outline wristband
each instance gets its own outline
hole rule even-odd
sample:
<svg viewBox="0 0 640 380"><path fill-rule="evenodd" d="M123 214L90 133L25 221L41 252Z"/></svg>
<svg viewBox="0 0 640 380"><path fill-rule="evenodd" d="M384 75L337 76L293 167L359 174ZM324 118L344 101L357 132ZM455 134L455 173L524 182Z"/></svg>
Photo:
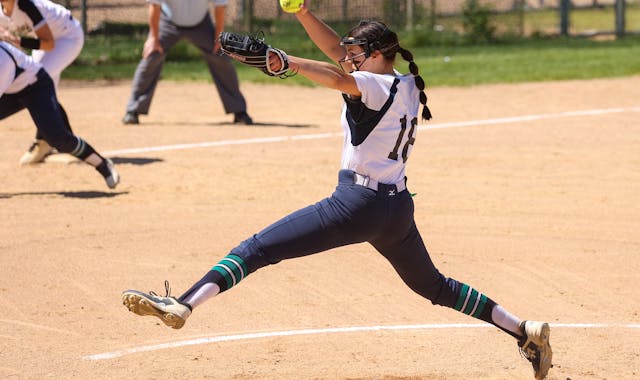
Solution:
<svg viewBox="0 0 640 380"><path fill-rule="evenodd" d="M39 39L25 37L21 37L20 40L20 46L22 47L31 49L36 50L40 49L40 47L41 43Z"/></svg>

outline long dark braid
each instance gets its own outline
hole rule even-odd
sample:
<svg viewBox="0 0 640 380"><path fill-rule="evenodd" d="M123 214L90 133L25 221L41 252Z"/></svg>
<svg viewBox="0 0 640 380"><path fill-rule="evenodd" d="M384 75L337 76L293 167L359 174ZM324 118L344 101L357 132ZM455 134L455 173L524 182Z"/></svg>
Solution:
<svg viewBox="0 0 640 380"><path fill-rule="evenodd" d="M425 92L425 83L423 79L419 74L419 70L417 65L414 61L413 55L410 51L403 48L399 47L398 51L405 60L409 62L409 69L411 74L414 75L415 83L420 92L420 101L423 106L422 117L423 120L430 120L432 116L431 112L427 105L427 96Z"/></svg>
<svg viewBox="0 0 640 380"><path fill-rule="evenodd" d="M389 29L384 23L377 21L363 20L357 26L350 30L347 36L359 39L366 39L368 45L363 47L368 56L372 52L376 50L380 51L387 60L395 60L396 54L400 54L404 60L409 61L409 71L414 76L415 84L420 92L419 96L420 102L423 106L422 117L423 120L430 120L432 116L431 112L427 105L427 96L425 92L425 83L423 79L419 74L419 70L412 53L408 50L400 47L397 34Z"/></svg>

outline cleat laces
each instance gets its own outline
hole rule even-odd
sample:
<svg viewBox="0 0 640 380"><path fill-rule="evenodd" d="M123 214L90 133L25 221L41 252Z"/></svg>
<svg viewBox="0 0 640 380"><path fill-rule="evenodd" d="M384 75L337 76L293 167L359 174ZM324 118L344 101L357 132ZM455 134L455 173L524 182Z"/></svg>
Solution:
<svg viewBox="0 0 640 380"><path fill-rule="evenodd" d="M540 351L538 347L532 341L524 347L519 347L520 356L532 363L534 369L537 373L540 369ZM551 364L549 368L554 368L553 364Z"/></svg>
<svg viewBox="0 0 640 380"><path fill-rule="evenodd" d="M529 361L533 364L535 369L538 370L540 366L540 357L538 347L531 343L525 347L519 347L520 356ZM535 348L531 348L532 344Z"/></svg>
<svg viewBox="0 0 640 380"><path fill-rule="evenodd" d="M165 296L163 297L171 297L171 288L168 280L165 280L164 284L165 286ZM149 291L149 294L155 297L161 298L160 294L159 296L155 291Z"/></svg>

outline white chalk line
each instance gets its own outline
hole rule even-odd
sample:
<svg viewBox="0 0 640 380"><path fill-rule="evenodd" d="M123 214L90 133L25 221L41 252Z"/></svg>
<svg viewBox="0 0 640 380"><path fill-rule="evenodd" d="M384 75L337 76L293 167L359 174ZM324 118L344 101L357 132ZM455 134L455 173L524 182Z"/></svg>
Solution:
<svg viewBox="0 0 640 380"><path fill-rule="evenodd" d="M341 132L337 133L331 133L309 134L293 136L283 136L256 138L233 140L227 140L169 145L125 149L106 151L102 153L107 156L112 157L118 155L142 153L167 151L226 146L271 143L301 140L325 139L344 136ZM629 107L627 108L614 108L571 111L555 113L499 118L442 123L431 123L427 125L420 126L419 129L431 129L503 124L569 117L592 116L629 112L640 112L640 107Z"/></svg>
<svg viewBox="0 0 640 380"><path fill-rule="evenodd" d="M159 344L139 346L103 353L84 356L81 359L95 361L112 359L121 357L132 354L166 349L221 342L225 342L289 336L360 332L377 331L406 330L460 329L475 328L488 328L494 326L486 323L479 324L428 324L406 325L369 326L337 327L333 328L313 329L291 330L251 333L207 337L163 343ZM556 328L597 328L604 329L609 328L640 329L640 324L613 324L591 323L553 323L549 326Z"/></svg>
<svg viewBox="0 0 640 380"><path fill-rule="evenodd" d="M17 320L4 319L0 319L0 323L14 324L16 325L48 331L78 336L81 335L73 331L59 329L39 324L33 323Z"/></svg>

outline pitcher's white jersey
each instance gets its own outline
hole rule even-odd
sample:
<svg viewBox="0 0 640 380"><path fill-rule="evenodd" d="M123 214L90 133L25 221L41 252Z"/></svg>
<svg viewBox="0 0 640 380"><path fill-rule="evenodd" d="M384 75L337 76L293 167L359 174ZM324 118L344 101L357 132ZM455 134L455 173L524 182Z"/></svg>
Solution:
<svg viewBox="0 0 640 380"><path fill-rule="evenodd" d="M35 31L46 23L50 29L54 39L57 39L71 33L76 33L77 22L73 19L69 10L63 6L51 1L33 0L14 0L14 7L11 15L7 17L11 20L10 31L18 36L25 37L27 36L35 38Z"/></svg>
<svg viewBox="0 0 640 380"><path fill-rule="evenodd" d="M353 100L344 94L345 104L342 111L341 122L345 136L342 155L342 169L349 169L382 183L395 184L405 179L405 164L411 152L417 131L417 126L419 107L419 93L413 75L402 75L398 72L394 75L378 74L362 71L357 71L352 74L362 95L360 99Z"/></svg>
<svg viewBox="0 0 640 380"><path fill-rule="evenodd" d="M4 41L0 41L0 96L5 93L10 94L19 92L37 80L37 73L42 67L39 63L35 62L32 57L25 54L19 49L9 43Z"/></svg>

